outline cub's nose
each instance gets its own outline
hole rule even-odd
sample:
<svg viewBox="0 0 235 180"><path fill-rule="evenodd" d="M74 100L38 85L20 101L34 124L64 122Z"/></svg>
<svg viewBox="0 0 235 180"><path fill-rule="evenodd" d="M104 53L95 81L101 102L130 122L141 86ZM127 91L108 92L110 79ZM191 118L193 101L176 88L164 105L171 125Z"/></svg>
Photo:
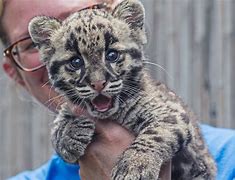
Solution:
<svg viewBox="0 0 235 180"><path fill-rule="evenodd" d="M106 84L106 81L104 80L97 80L99 81L91 82L90 84L93 89L99 92L103 91L102 90L102 88L103 90Z"/></svg>

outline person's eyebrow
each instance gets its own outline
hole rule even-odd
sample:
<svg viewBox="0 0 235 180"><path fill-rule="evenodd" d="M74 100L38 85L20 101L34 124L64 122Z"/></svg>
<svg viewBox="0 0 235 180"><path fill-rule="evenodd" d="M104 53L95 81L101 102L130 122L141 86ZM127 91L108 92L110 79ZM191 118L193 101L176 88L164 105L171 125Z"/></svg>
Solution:
<svg viewBox="0 0 235 180"><path fill-rule="evenodd" d="M65 11L67 12L62 12L58 15L60 16L55 17L61 20L64 20L65 19L75 11Z"/></svg>

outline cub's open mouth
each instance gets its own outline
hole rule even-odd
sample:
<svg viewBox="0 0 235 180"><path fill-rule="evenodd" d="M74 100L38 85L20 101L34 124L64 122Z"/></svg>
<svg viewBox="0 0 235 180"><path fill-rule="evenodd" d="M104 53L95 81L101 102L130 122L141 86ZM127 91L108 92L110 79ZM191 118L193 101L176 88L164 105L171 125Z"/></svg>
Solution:
<svg viewBox="0 0 235 180"><path fill-rule="evenodd" d="M101 95L96 96L92 101L91 99L91 103L95 109L96 110L100 112L104 112L110 109L112 105L112 99L111 97L100 94Z"/></svg>

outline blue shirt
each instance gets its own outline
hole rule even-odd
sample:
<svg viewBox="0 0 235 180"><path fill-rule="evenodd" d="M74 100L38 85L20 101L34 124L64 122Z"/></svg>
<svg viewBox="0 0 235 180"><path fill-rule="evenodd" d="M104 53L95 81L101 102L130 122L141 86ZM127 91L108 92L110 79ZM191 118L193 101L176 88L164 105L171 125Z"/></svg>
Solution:
<svg viewBox="0 0 235 180"><path fill-rule="evenodd" d="M217 176L217 180L235 180L235 131L226 129L216 128L206 125L201 125L202 133L212 155L217 163L218 172ZM65 180L63 179L70 180L80 180L79 173L78 175L79 169L79 165L72 165L64 162L61 158L56 155L54 155L46 164L35 170L31 171L27 171L20 174L9 179L10 180Z"/></svg>

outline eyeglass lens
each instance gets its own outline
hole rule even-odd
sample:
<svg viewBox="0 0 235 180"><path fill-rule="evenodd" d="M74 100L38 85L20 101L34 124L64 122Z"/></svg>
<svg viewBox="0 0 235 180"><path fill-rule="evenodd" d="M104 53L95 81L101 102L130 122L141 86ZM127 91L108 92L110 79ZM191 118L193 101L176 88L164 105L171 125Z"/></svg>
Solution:
<svg viewBox="0 0 235 180"><path fill-rule="evenodd" d="M19 42L14 46L13 47L11 51L11 54L14 59L18 65L25 69L33 69L38 68L42 66L42 62L40 61L39 56L38 50L35 45L30 38L28 39L26 39Z"/></svg>

